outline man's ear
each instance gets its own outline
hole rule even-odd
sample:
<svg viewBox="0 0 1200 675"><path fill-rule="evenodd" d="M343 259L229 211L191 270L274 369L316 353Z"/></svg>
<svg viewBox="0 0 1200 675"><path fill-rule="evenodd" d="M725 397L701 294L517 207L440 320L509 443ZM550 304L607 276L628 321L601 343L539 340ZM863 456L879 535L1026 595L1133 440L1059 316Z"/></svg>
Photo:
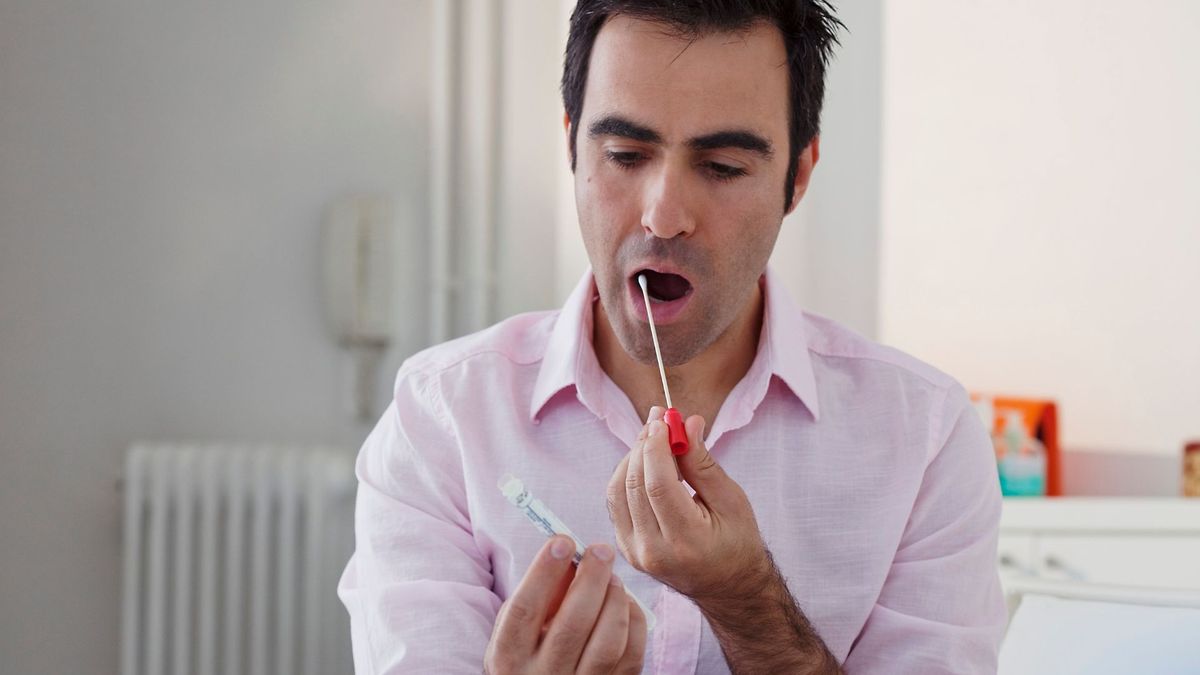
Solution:
<svg viewBox="0 0 1200 675"><path fill-rule="evenodd" d="M785 216L793 212L806 192L814 169L819 160L820 152L820 141L819 136L814 136L808 145L800 152L797 164L797 169L793 187L793 193L792 200L785 212Z"/></svg>
<svg viewBox="0 0 1200 675"><path fill-rule="evenodd" d="M574 170L572 158L572 154L570 144L572 126L569 114L564 111L563 120L563 128L565 133L567 154L568 165Z"/></svg>

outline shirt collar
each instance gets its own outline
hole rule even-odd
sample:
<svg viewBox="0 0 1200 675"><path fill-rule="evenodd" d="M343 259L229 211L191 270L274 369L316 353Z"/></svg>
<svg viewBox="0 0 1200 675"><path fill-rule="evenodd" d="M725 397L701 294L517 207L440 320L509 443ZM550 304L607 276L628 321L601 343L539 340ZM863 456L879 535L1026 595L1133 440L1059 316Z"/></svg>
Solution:
<svg viewBox="0 0 1200 675"><path fill-rule="evenodd" d="M559 313L547 343L533 392L529 419L536 423L540 412L554 395L565 388L577 385L579 367L582 361L580 354L583 349L592 349L592 303L596 295L594 278L589 267L569 296Z"/></svg>
<svg viewBox="0 0 1200 675"><path fill-rule="evenodd" d="M766 367L765 372L779 377L809 410L815 420L820 416L815 377L807 342L803 314L794 303L773 271L768 267L762 282L765 299L764 323L756 363L745 376L750 379L762 364ZM569 296L558 316L546 346L531 400L530 419L536 423L540 413L553 396L569 387L578 387L582 369L595 362L594 353L585 355L583 350L592 350L593 304L597 293L593 275L589 267ZM756 407L765 393L765 384L751 407Z"/></svg>
<svg viewBox="0 0 1200 675"><path fill-rule="evenodd" d="M809 410L815 420L819 418L819 406L816 381L807 340L807 334L803 312L795 303L774 271L768 266L764 276L763 288L765 297L764 328L764 339L760 341L760 348L767 347L770 372L780 378Z"/></svg>

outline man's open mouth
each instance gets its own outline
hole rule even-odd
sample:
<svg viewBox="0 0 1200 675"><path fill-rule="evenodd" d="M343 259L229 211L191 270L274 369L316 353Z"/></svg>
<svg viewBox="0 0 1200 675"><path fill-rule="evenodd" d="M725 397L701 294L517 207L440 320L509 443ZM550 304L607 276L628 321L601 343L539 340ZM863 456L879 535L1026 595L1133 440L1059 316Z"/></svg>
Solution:
<svg viewBox="0 0 1200 675"><path fill-rule="evenodd" d="M692 284L684 277L677 274L660 272L648 269L644 269L637 272L632 276L636 285L638 276L644 274L647 280L647 290L652 302L659 303L672 302L687 296L693 291Z"/></svg>

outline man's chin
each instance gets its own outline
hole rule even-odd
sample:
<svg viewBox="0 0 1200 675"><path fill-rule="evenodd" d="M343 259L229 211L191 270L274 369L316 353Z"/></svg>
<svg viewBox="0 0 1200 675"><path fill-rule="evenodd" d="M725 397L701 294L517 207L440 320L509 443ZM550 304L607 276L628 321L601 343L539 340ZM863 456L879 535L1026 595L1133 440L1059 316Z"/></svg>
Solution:
<svg viewBox="0 0 1200 675"><path fill-rule="evenodd" d="M631 359L639 363L657 366L657 359L652 340L647 327L644 336L637 323L623 319L621 326L614 328L623 350Z"/></svg>
<svg viewBox="0 0 1200 675"><path fill-rule="evenodd" d="M644 336L635 327L631 330L623 330L619 338L625 351L634 361L657 368L657 357L648 327L646 327ZM664 364L668 368L684 365L696 357L698 350L681 348L680 341L669 335L665 335L660 331L660 347Z"/></svg>
<svg viewBox="0 0 1200 675"><path fill-rule="evenodd" d="M624 352L634 361L657 368L657 358L649 325L642 316L633 311L636 308L626 301L623 288L618 283L618 291L609 298L601 291L601 303L604 309L604 317ZM684 327L681 322L667 326L657 326L664 364L668 367L682 365L693 359L700 350L688 349L681 349L681 342L692 342L687 340L681 341L677 335Z"/></svg>

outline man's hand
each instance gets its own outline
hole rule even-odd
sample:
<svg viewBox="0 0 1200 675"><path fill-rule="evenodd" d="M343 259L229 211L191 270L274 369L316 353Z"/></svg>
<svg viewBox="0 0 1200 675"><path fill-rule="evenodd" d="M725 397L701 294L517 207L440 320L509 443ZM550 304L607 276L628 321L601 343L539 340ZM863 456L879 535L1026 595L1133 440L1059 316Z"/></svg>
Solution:
<svg viewBox="0 0 1200 675"><path fill-rule="evenodd" d="M550 539L537 555L518 587L500 610L485 657L485 672L495 675L514 673L637 673L641 671L647 635L645 618L636 604L629 599L621 582L612 572L613 549L605 544L589 546L577 570L571 563L576 544L567 537L557 536Z"/></svg>
<svg viewBox="0 0 1200 675"><path fill-rule="evenodd" d="M769 582L773 568L747 495L710 456L703 442L705 420L698 415L686 419L685 425L691 448L676 460L670 451L665 423L661 421L665 409L655 406L634 447L613 473L607 492L608 507L621 552L634 566L701 604L759 592ZM680 477L693 487L696 496L690 495Z"/></svg>
<svg viewBox="0 0 1200 675"><path fill-rule="evenodd" d="M841 673L840 666L800 610L765 545L746 494L711 457L703 443L704 419L694 415L684 423L691 447L677 461L670 451L662 408L654 407L635 446L615 471L608 487L608 503L621 551L632 565L694 600L712 628L732 672ZM695 496L690 496L681 478L694 488Z"/></svg>

